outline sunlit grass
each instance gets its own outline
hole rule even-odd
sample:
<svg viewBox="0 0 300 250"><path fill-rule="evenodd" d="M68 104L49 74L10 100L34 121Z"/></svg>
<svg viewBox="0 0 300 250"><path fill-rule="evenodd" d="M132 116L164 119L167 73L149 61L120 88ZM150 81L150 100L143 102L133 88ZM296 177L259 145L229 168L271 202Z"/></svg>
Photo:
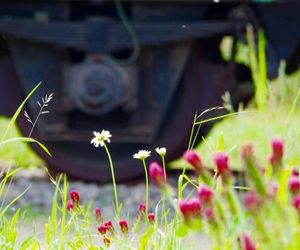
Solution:
<svg viewBox="0 0 300 250"><path fill-rule="evenodd" d="M0 148L0 164L5 165L16 165L24 167L30 167L43 166L45 165L41 159L37 156L30 147L30 146L22 142L16 142L7 146ZM0 117L0 136L1 138L10 121L10 119L5 117ZM16 125L14 124L8 132L7 137L8 138L13 138L22 136Z"/></svg>

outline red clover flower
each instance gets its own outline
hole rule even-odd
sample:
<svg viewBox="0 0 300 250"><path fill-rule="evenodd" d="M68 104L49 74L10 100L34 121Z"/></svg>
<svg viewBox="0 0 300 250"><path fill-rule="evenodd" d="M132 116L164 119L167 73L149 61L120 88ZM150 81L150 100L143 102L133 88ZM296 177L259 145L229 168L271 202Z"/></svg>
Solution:
<svg viewBox="0 0 300 250"><path fill-rule="evenodd" d="M98 228L98 232L102 235L106 234L106 233L108 229L108 227L107 226L103 224L104 225L100 225Z"/></svg>
<svg viewBox="0 0 300 250"><path fill-rule="evenodd" d="M199 200L194 198L188 201L187 201L183 199L179 202L179 208L182 214L185 221L189 221L190 219L199 218L201 214L201 204Z"/></svg>
<svg viewBox="0 0 300 250"><path fill-rule="evenodd" d="M157 186L161 188L165 187L167 183L166 180L166 176L164 174L163 168L156 162L151 162L149 166L149 175L151 179Z"/></svg>
<svg viewBox="0 0 300 250"><path fill-rule="evenodd" d="M111 221L106 221L104 224L105 227L106 225L107 229L108 230L112 233L113 233L114 229Z"/></svg>
<svg viewBox="0 0 300 250"><path fill-rule="evenodd" d="M73 189L75 190L72 190L70 193L70 197L74 204L77 205L79 204L80 200L80 196L77 190Z"/></svg>
<svg viewBox="0 0 300 250"><path fill-rule="evenodd" d="M226 174L229 170L229 166L228 161L229 159L227 154L220 152L218 153L216 153L214 157L214 161L216 165L217 169L217 173L221 175Z"/></svg>
<svg viewBox="0 0 300 250"><path fill-rule="evenodd" d="M139 207L139 213L144 214L146 210L146 208L145 204L140 204Z"/></svg>
<svg viewBox="0 0 300 250"><path fill-rule="evenodd" d="M213 190L209 187L203 184L199 187L198 192L198 196L201 202L201 203L206 204L207 204L211 203L213 198L214 194Z"/></svg>
<svg viewBox="0 0 300 250"><path fill-rule="evenodd" d="M199 154L194 150L189 150L185 152L183 156L183 159L189 163L197 172L201 171L201 170L203 167L201 158Z"/></svg>
<svg viewBox="0 0 300 250"><path fill-rule="evenodd" d="M274 166L279 164L281 163L284 151L284 141L282 139L278 138L274 138L271 140L271 144L272 152L269 158L270 163Z"/></svg>
<svg viewBox="0 0 300 250"><path fill-rule="evenodd" d="M122 233L124 233L124 234L128 232L128 224L126 220L123 219L119 221L119 225L121 229Z"/></svg>
<svg viewBox="0 0 300 250"><path fill-rule="evenodd" d="M153 213L149 213L148 215L148 219L151 224L154 224L155 220L155 214Z"/></svg>

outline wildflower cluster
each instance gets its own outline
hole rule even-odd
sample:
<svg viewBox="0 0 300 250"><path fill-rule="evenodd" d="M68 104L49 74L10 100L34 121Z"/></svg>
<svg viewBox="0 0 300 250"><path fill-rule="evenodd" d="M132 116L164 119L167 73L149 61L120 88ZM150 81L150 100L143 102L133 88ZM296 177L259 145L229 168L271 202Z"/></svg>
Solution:
<svg viewBox="0 0 300 250"><path fill-rule="evenodd" d="M252 250L259 249L284 249L286 245L286 238L278 243L275 239L280 228L276 222L280 219L292 227L300 218L300 179L298 169L284 165L284 141L278 138L271 139L271 151L265 165L260 164L256 158L253 144L245 144L240 150L241 160L243 167L242 177L243 181L241 186L231 168L230 163L230 155L225 152L217 152L212 156L214 171L208 168L198 152L194 150L188 150L183 155L183 159L194 169L194 177L188 177L184 170L178 181L178 192L177 199L175 199L173 189L168 182L165 164L166 148L155 148L156 152L160 155L162 164L156 161L147 164L146 160L151 156L151 152L147 150L141 150L133 155L133 158L140 160L145 170L146 188L145 204L140 204L134 223L130 226L127 220L118 218L118 228L110 221L103 222L102 210L95 208L95 217L98 224L98 231L103 240L103 244L108 247L119 238L133 237L138 232L145 230L145 234L150 234L149 227L157 228L157 226L167 225L165 201L174 208L174 218L170 221L178 238L183 237L191 231L207 234L212 240L212 249L222 249L224 245L229 244L232 249ZM150 179L162 193L161 218L157 214L149 211L148 174ZM67 206L69 211L79 206L80 198L77 192L72 190ZM188 185L197 189L184 198L183 191ZM288 214L295 214L287 218L284 205L288 206ZM109 142L103 136L97 142ZM223 233L226 228L230 228L230 234ZM295 236L298 231L290 233ZM271 226L275 232L269 230Z"/></svg>
<svg viewBox="0 0 300 250"><path fill-rule="evenodd" d="M215 247L219 249L227 240L222 232L224 227L232 227L233 221L238 220L240 225L250 224L245 231L236 232L236 238L239 246L232 243L234 249L239 247L245 250L266 249L284 249L285 244L276 240L276 230L281 227L277 224L280 220L285 223L289 223L291 230L293 227L293 216L287 217L287 213L282 206L285 205L283 197L288 196L287 205L298 214L300 220L300 181L298 169L285 166L283 161L284 153L284 141L278 138L271 139L271 153L267 160L272 168L268 173L266 164L266 167L258 163L254 151L254 146L251 144L247 144L241 148L241 158L244 168L243 186L239 187L235 185L236 180L230 168L229 155L224 152L218 152L214 155L213 159L215 166L215 176L207 171L199 154L195 151L188 151L183 155L183 159L193 167L195 175L198 176L199 185L197 193L197 196L187 199L182 198L179 202L178 210L182 216L184 225L191 230L199 230L204 231L208 228L215 233L213 235ZM289 176L284 182L283 179L287 172L290 172ZM287 194L283 194L284 190L288 190ZM272 232L268 229L272 227Z"/></svg>

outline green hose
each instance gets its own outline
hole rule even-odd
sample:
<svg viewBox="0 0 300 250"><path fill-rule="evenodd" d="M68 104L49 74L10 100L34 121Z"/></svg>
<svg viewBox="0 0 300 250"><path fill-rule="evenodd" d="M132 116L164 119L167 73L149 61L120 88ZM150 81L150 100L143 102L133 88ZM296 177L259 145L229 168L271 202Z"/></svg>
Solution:
<svg viewBox="0 0 300 250"><path fill-rule="evenodd" d="M130 64L134 62L138 57L140 53L140 45L138 40L137 35L125 12L121 2L123 0L115 0L115 5L117 13L121 21L128 33L132 41L133 45L133 50L131 54L128 58L123 59L115 58L110 58L120 64Z"/></svg>

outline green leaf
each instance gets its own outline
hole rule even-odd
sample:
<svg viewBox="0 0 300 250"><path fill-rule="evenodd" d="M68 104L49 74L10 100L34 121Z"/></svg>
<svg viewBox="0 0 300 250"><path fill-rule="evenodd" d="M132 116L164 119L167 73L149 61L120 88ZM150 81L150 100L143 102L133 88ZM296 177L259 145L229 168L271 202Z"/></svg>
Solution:
<svg viewBox="0 0 300 250"><path fill-rule="evenodd" d="M3 141L0 145L0 147L7 144L17 142L31 142L36 143L50 156L51 156L50 152L48 150L43 144L32 138L26 137L17 137L9 139Z"/></svg>
<svg viewBox="0 0 300 250"><path fill-rule="evenodd" d="M150 226L146 231L140 238L140 244L139 249L141 250L145 250L147 246L147 244L152 235L154 231L154 227L152 226Z"/></svg>
<svg viewBox="0 0 300 250"><path fill-rule="evenodd" d="M224 135L223 131L220 131L217 142L216 151L223 151L225 150L224 145Z"/></svg>

